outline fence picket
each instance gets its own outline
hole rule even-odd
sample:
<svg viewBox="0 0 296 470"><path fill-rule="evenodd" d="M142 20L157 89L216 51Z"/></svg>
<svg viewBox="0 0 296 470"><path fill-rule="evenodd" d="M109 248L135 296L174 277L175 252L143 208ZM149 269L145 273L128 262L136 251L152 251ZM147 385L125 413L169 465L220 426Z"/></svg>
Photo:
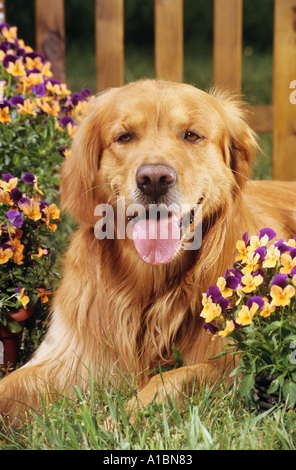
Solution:
<svg viewBox="0 0 296 470"><path fill-rule="evenodd" d="M124 83L124 0L96 0L96 58L97 80L97 93L106 89L105 88L122 86Z"/></svg>
<svg viewBox="0 0 296 470"><path fill-rule="evenodd" d="M0 0L0 23L6 22L5 21L6 17L5 12L5 0Z"/></svg>
<svg viewBox="0 0 296 470"><path fill-rule="evenodd" d="M242 69L242 33L243 11L243 0L214 0L214 62L213 66L214 78L214 85L230 90L237 94L241 93Z"/></svg>
<svg viewBox="0 0 296 470"><path fill-rule="evenodd" d="M155 26L155 74L157 78L178 82L182 82L183 80L183 21L183 0L154 0Z"/></svg>
<svg viewBox="0 0 296 470"><path fill-rule="evenodd" d="M275 19L274 32L274 55L273 88L274 122L273 135L273 178L283 180L296 180L296 105L290 101L290 96L293 90L290 87L291 82L296 80L296 0L275 0L275 10L274 15Z"/></svg>
<svg viewBox="0 0 296 470"><path fill-rule="evenodd" d="M55 79L65 82L65 29L64 6L64 0L35 0L35 10L36 44L37 51L45 55L52 65L51 69Z"/></svg>

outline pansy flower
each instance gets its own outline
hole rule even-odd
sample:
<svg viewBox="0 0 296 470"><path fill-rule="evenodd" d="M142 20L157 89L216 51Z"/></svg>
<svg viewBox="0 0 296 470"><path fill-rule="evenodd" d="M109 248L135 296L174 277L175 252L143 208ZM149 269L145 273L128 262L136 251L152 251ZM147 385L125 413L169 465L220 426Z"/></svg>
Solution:
<svg viewBox="0 0 296 470"><path fill-rule="evenodd" d="M17 297L20 302L24 308L25 309L27 309L27 306L30 301L29 297L26 294L26 289L19 285L17 289L14 290L15 294L17 294Z"/></svg>
<svg viewBox="0 0 296 470"><path fill-rule="evenodd" d="M215 336L215 335L219 330L219 328L214 325L210 323L206 323L206 321L203 326L204 330L213 336Z"/></svg>
<svg viewBox="0 0 296 470"><path fill-rule="evenodd" d="M292 297L294 297L296 292L293 286L289 285L288 286L287 277L285 274L278 274L273 280L271 284L271 289L270 294L272 298L271 306L279 307L289 305Z"/></svg>
<svg viewBox="0 0 296 470"><path fill-rule="evenodd" d="M257 312L260 309L264 307L264 302L262 298L257 296L251 298L247 300L247 305L243 305L239 313L238 314L237 320L236 320L239 325L245 326L250 325L254 316Z"/></svg>
<svg viewBox="0 0 296 470"><path fill-rule="evenodd" d="M0 180L0 187L4 189L2 190L9 192L18 185L18 178L14 178L11 174L2 174L3 181Z"/></svg>
<svg viewBox="0 0 296 470"><path fill-rule="evenodd" d="M42 285L37 288L37 293L38 291L37 297L41 299L41 303L47 303L49 300L48 296L52 294L52 289L47 289L46 286Z"/></svg>
<svg viewBox="0 0 296 470"><path fill-rule="evenodd" d="M286 253L282 255L281 260L282 268L280 268L280 273L285 274L290 274L293 268L296 267L296 249L292 249L294 250L291 250L290 254L286 254Z"/></svg>
<svg viewBox="0 0 296 470"><path fill-rule="evenodd" d="M2 24L1 32L2 36L9 42L11 42L15 43L17 39L17 30L18 28L14 26L12 27L9 25L5 23Z"/></svg>
<svg viewBox="0 0 296 470"><path fill-rule="evenodd" d="M28 114L33 116L37 116L37 114L34 110L35 108L35 104L29 99L25 99L23 105L19 103L17 106L18 111L20 115Z"/></svg>
<svg viewBox="0 0 296 470"><path fill-rule="evenodd" d="M204 308L203 309L200 315L203 318L205 318L207 323L211 323L214 319L219 318L220 318L222 314L222 310L221 306L213 302L211 297L207 297L207 295L203 294L202 304Z"/></svg>
<svg viewBox="0 0 296 470"><path fill-rule="evenodd" d="M243 235L242 240L240 240L236 243L236 247L240 254L236 257L236 261L241 261L239 262L243 263L246 261L248 252L248 232L247 232Z"/></svg>
<svg viewBox="0 0 296 470"><path fill-rule="evenodd" d="M3 100L3 103L0 103L0 123L4 124L11 123L12 121L12 119L10 115L10 111L11 107L9 102L7 100Z"/></svg>
<svg viewBox="0 0 296 470"><path fill-rule="evenodd" d="M259 253L253 254L255 253L250 252L249 254L248 252L245 262L246 266L242 269L242 273L244 274L256 272L260 265L260 263L259 265L260 257Z"/></svg>
<svg viewBox="0 0 296 470"><path fill-rule="evenodd" d="M15 203L11 200L10 195L9 193L5 191L0 187L0 202L3 202L11 206ZM1 180L0 182L1 184Z"/></svg>
<svg viewBox="0 0 296 470"><path fill-rule="evenodd" d="M23 251L25 247L21 243L20 239L16 237L10 240L10 244L13 248L14 250L13 255L13 259L18 265L22 265L23 263L24 256Z"/></svg>
<svg viewBox="0 0 296 470"><path fill-rule="evenodd" d="M218 333L219 336L224 337L228 336L231 333L235 330L235 325L234 321L228 321L227 319L226 324L226 328Z"/></svg>
<svg viewBox="0 0 296 470"><path fill-rule="evenodd" d="M261 312L260 311L260 316L266 318L270 317L271 314L275 312L276 308L275 306L270 305L270 303L266 301L264 302L264 306Z"/></svg>
<svg viewBox="0 0 296 470"><path fill-rule="evenodd" d="M60 124L66 127L70 136L73 137L74 137L76 130L77 125L75 123L72 117L70 116L65 116L60 120Z"/></svg>
<svg viewBox="0 0 296 470"><path fill-rule="evenodd" d="M22 197L22 194L16 186L15 188L14 188L10 191L10 195L11 199L13 202L13 203L17 204Z"/></svg>
<svg viewBox="0 0 296 470"><path fill-rule="evenodd" d="M24 173L24 177L22 179L26 184L33 185L36 190L41 194L44 195L44 193L38 188L37 181L37 177L30 173Z"/></svg>
<svg viewBox="0 0 296 470"><path fill-rule="evenodd" d="M10 220L11 226L18 227L16 228L21 228L23 224L23 215L19 213L20 212L13 210L11 210L6 214L8 219Z"/></svg>
<svg viewBox="0 0 296 470"><path fill-rule="evenodd" d="M21 59L17 59L17 57L15 61L11 60L7 61L6 62L8 66L6 68L7 73L15 77L22 77L26 74L24 65ZM5 64L5 58L3 61L3 64Z"/></svg>
<svg viewBox="0 0 296 470"><path fill-rule="evenodd" d="M257 287L262 284L264 280L262 276L260 274L256 276L253 277L252 274L249 273L244 276L243 276L241 281L242 283L242 291L245 293L250 293L256 290Z"/></svg>
<svg viewBox="0 0 296 470"><path fill-rule="evenodd" d="M33 202L29 200L30 202L30 204L25 204L22 209L25 215L27 215L29 219L36 221L41 219L42 215L40 209L39 203L37 202Z"/></svg>
<svg viewBox="0 0 296 470"><path fill-rule="evenodd" d="M1 247L0 245L0 265L7 263L13 256L13 251L11 248L7 248L7 247L2 245Z"/></svg>
<svg viewBox="0 0 296 470"><path fill-rule="evenodd" d="M50 249L48 248L39 248L38 250L38 254L33 254L31 255L31 259L38 258L42 258L44 256L48 256L49 252L50 254Z"/></svg>
<svg viewBox="0 0 296 470"><path fill-rule="evenodd" d="M71 150L70 150L65 146L63 146L58 149L58 153L63 157L67 159L71 156Z"/></svg>
<svg viewBox="0 0 296 470"><path fill-rule="evenodd" d="M46 94L46 92L45 88L44 83L41 83L36 86L37 85L32 85L31 88L32 93L34 93L37 97L42 98L44 98Z"/></svg>
<svg viewBox="0 0 296 470"><path fill-rule="evenodd" d="M263 268L274 268L279 260L281 255L280 250L273 245L271 247L267 249L265 259L262 265Z"/></svg>

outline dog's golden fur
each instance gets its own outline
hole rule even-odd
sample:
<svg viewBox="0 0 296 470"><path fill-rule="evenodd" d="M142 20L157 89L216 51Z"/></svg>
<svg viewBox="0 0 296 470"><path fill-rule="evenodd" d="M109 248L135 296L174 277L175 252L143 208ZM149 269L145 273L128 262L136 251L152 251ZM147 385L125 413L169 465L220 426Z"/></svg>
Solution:
<svg viewBox="0 0 296 470"><path fill-rule="evenodd" d="M156 366L173 366L172 347L174 342L182 355L186 367L164 374L164 385L171 383L181 391L184 382L198 380L211 374L213 366L206 365L207 359L220 351L221 342L212 340L202 327L201 310L201 296L234 262L236 241L247 231L252 234L265 227L272 227L280 238L287 239L296 236L296 183L264 182L248 182L250 167L258 147L254 134L245 122L244 112L238 103L225 94L215 92L208 94L188 85L149 80L129 84L122 88L109 90L96 98L80 126L72 148L72 155L62 166L62 206L75 216L81 225L73 238L64 261L64 278L54 298L50 327L44 341L28 364L0 381L0 414L10 416L11 422L16 424L19 407L39 405L39 394L48 388L47 383L52 383L57 390L64 391L67 384L69 394L73 383L85 388L91 363L95 374L117 374L117 368L133 374L139 386L139 397L144 405L153 398L160 383L155 377L149 383L148 372ZM200 249L195 251L185 250L181 247L169 263L157 266L146 264L141 260L131 238L99 240L94 236L94 227L98 219L94 214L96 206L101 203L113 204L116 218L116 196L125 196L126 206L140 200L134 177L141 165L161 163L174 168L177 177L172 200L179 207L184 204L194 205L203 198L203 241ZM187 131L202 137L196 141L186 139ZM132 137L122 141L119 137L126 134Z"/></svg>

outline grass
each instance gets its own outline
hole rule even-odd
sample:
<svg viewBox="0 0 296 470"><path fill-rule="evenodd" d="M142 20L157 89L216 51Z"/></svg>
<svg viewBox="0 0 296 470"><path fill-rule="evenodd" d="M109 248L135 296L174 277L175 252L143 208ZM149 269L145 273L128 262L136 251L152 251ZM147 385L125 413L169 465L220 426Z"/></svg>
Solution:
<svg viewBox="0 0 296 470"><path fill-rule="evenodd" d="M142 412L138 412L135 421L131 424L124 405L135 393L127 383L116 389L102 387L100 380L96 382L91 372L88 390L84 395L76 386L74 397L70 398L62 397L52 405L42 404L43 412L34 416L30 421L17 431L8 429L0 434L0 450L118 450L131 451L140 450L159 451L174 450L178 451L203 450L296 450L295 412L288 413L284 410L278 410L272 413L266 412L260 415L249 412L245 403L238 397L236 384L229 389L223 381L218 385L201 387L193 396L187 398L182 410L172 399L168 398L167 403L152 403ZM105 429L104 422L111 415L111 429Z"/></svg>
<svg viewBox="0 0 296 470"><path fill-rule="evenodd" d="M187 398L183 409L171 401L158 404L154 402L142 412L138 413L135 423L131 423L125 409L125 404L134 396L134 392L127 382L115 388L103 386L100 378L94 378L90 372L89 386L85 395L77 387L72 398L62 397L52 405L43 403L43 412L33 418L17 430L5 429L0 432L0 449L7 450L78 450L87 449L110 450L156 450L239 450L296 449L295 412L287 413L284 409L258 415L254 409L239 397L236 383L231 389L222 382L211 387L202 387L192 396ZM250 55L243 55L243 94L250 104L271 104L272 76L272 53L260 54L255 51ZM75 45L67 50L67 82L70 89L74 92L86 87L95 92L95 57L93 51ZM212 52L201 47L188 46L185 51L184 72L184 81L203 89L209 89L212 85ZM125 77L126 82L146 77L151 79L154 75L153 54L151 49L142 50L136 47L126 46ZM253 169L253 178L272 179L271 160L272 135L260 135L263 154L258 157ZM43 327L38 323L29 339L30 351L36 348L43 332ZM113 425L112 432L105 429L103 423L110 415Z"/></svg>

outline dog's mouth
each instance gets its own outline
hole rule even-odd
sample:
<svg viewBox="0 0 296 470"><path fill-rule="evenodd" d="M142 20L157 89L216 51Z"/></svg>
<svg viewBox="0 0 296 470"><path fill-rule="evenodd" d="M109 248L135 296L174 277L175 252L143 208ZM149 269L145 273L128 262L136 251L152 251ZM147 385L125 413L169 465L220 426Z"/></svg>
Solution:
<svg viewBox="0 0 296 470"><path fill-rule="evenodd" d="M189 229L194 224L196 213L196 206L191 211L184 214L180 214L169 211L164 204L150 206L148 210L144 210L140 213L128 214L128 221L133 225L133 239L135 247L142 261L151 265L160 265L167 264L179 250L181 243Z"/></svg>

